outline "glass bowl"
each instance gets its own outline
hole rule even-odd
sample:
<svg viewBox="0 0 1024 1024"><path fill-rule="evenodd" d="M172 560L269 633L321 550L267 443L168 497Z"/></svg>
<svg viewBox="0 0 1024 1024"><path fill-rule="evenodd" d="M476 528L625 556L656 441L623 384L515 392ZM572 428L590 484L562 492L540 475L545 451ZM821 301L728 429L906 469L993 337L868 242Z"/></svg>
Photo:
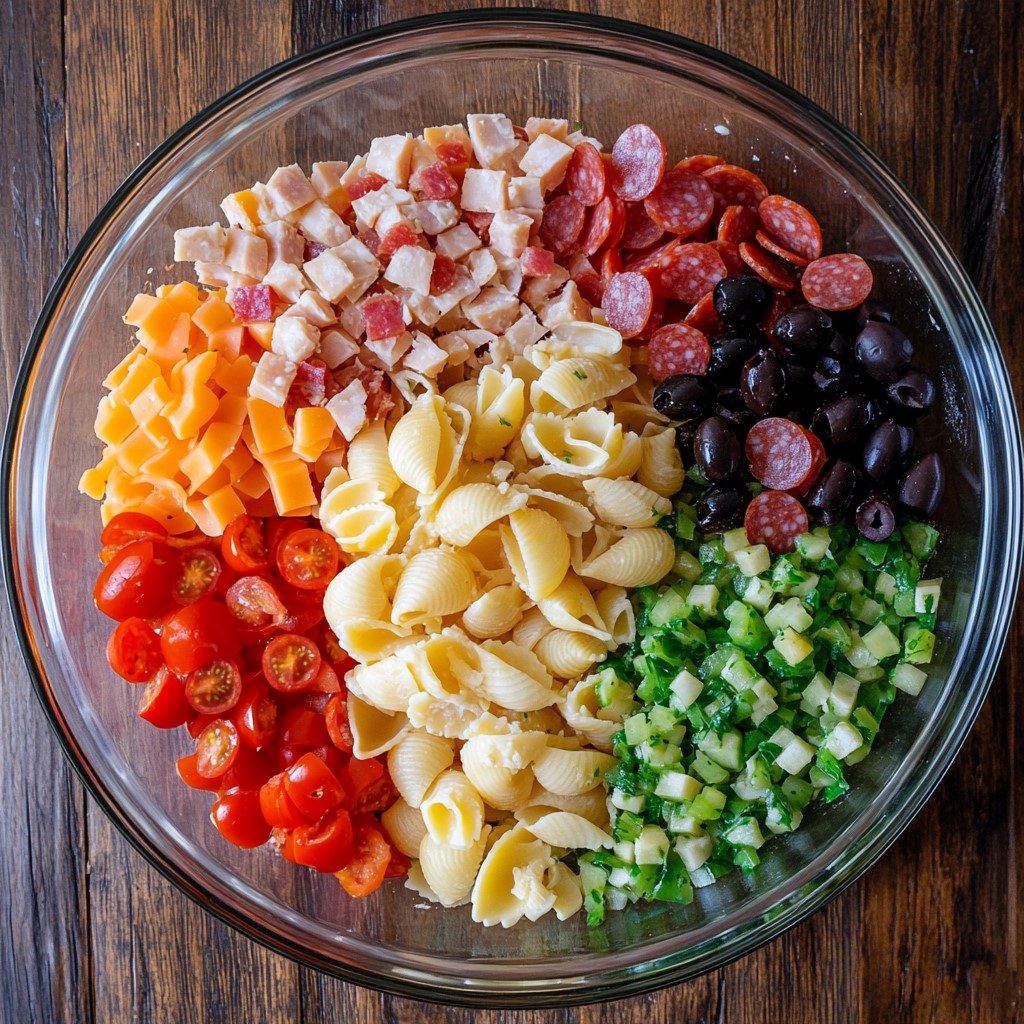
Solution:
<svg viewBox="0 0 1024 1024"><path fill-rule="evenodd" d="M808 101L752 67L695 43L635 25L563 13L506 10L440 15L358 35L277 66L224 97L168 139L120 187L83 238L46 300L17 384L5 442L3 524L6 582L24 653L44 709L73 766L101 806L150 863L211 912L272 949L349 981L405 996L465 1005L568 1005L639 993L704 972L750 951L822 906L882 854L935 788L979 712L1000 655L1021 566L1021 449L1012 396L998 344L978 297L950 249L900 183L855 137ZM107 670L102 653L110 626L88 598L97 567L99 508L77 491L78 476L98 456L92 426L102 378L132 342L120 319L135 291L164 281L175 227L211 222L223 195L268 176L279 163L350 158L377 136L455 121L479 111L503 111L520 124L530 115L563 116L609 144L627 124L643 119L664 134L671 154L711 152L756 169L769 184L814 209L826 232L826 251L857 251L872 261L879 295L915 341L922 363L939 381L942 411L924 419L924 449L943 451L949 484L938 522L944 536L933 569L946 580L938 661L920 698L901 700L887 718L873 755L852 771L856 788L841 801L814 809L797 834L770 843L754 876L737 873L700 892L692 906L644 905L613 914L601 928L588 929L582 914L562 924L550 916L506 930L473 925L468 909L426 911L399 880L362 902L345 898L334 879L296 869L269 851L236 850L208 822L208 798L181 785L170 766L188 742L182 733L160 733L136 719L134 695Z"/></svg>

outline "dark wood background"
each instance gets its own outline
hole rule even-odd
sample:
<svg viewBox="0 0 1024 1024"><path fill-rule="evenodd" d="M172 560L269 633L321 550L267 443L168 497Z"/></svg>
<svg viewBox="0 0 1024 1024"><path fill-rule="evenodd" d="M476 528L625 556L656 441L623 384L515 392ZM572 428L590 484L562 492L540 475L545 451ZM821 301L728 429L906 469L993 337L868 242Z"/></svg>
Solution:
<svg viewBox="0 0 1024 1024"><path fill-rule="evenodd" d="M937 794L880 863L823 911L763 949L708 976L642 999L559 1011L473 1013L385 997L304 970L219 925L149 868L92 803L64 763L31 690L6 618L0 635L0 792L6 821L0 833L0 1020L9 1024L219 1021L269 1022L394 1021L662 1024L666 1022L1008 1022L1018 1020L1024 962L1024 858L1018 854L1024 721L1019 610L1002 666L981 717ZM160 139L218 95L271 64L323 42L375 25L453 6L441 0L7 0L0 12L0 190L0 369L4 407L34 319L63 260L115 186ZM991 312L1016 383L1024 379L1024 290L1021 279L1024 4L1013 0L565 0L552 5L644 22L708 43L762 67L809 96L861 136L905 181L953 244Z"/></svg>

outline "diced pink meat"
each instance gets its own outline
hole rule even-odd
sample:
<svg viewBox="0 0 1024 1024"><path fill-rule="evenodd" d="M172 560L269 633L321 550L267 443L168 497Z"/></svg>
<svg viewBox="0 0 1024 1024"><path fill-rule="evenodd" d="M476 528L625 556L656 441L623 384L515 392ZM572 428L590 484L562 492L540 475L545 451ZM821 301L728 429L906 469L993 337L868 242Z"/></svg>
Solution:
<svg viewBox="0 0 1024 1024"><path fill-rule="evenodd" d="M327 365L321 360L308 360L299 364L289 392L289 402L296 407L303 406L312 406L322 404L326 396L327 372Z"/></svg>
<svg viewBox="0 0 1024 1024"><path fill-rule="evenodd" d="M238 320L247 323L272 320L273 316L273 299L271 288L263 284L236 287L230 291L230 302Z"/></svg>
<svg viewBox="0 0 1024 1024"><path fill-rule="evenodd" d="M367 339L376 340L397 335L406 329L402 313L402 305L396 297L387 293L382 293L366 299L361 306Z"/></svg>
<svg viewBox="0 0 1024 1024"><path fill-rule="evenodd" d="M528 246L523 250L520 260L523 275L529 277L544 277L550 274L554 268L554 254L549 250L540 246Z"/></svg>
<svg viewBox="0 0 1024 1024"><path fill-rule="evenodd" d="M350 200L354 201L373 191L377 191L387 183L387 179L371 170L362 174L353 181L348 183L346 187Z"/></svg>
<svg viewBox="0 0 1024 1024"><path fill-rule="evenodd" d="M406 245L419 245L423 243L423 237L406 224L398 223L387 231L379 242L376 256L389 256L394 254L397 250Z"/></svg>
<svg viewBox="0 0 1024 1024"><path fill-rule="evenodd" d="M459 188L458 184L443 161L438 161L419 168L411 175L409 183L411 188L422 193L427 200L444 200L454 198Z"/></svg>

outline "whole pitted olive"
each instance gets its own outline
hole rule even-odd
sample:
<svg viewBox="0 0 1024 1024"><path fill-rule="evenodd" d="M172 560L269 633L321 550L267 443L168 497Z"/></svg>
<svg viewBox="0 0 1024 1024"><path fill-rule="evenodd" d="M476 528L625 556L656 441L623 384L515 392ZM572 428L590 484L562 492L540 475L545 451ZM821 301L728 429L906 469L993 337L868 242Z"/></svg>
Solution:
<svg viewBox="0 0 1024 1024"><path fill-rule="evenodd" d="M676 425L675 430L675 443L681 457L684 468L689 468L694 462L694 439L698 420L692 420Z"/></svg>
<svg viewBox="0 0 1024 1024"><path fill-rule="evenodd" d="M852 335L857 335L870 321L880 321L890 323L894 320L891 312L879 302L873 299L868 299L858 307L834 315L833 319L838 330L849 330Z"/></svg>
<svg viewBox="0 0 1024 1024"><path fill-rule="evenodd" d="M739 472L742 462L743 453L738 437L730 424L722 416L711 416L701 421L696 430L694 440L694 456L696 464L702 471L707 480L713 483L724 483L733 479Z"/></svg>
<svg viewBox="0 0 1024 1024"><path fill-rule="evenodd" d="M883 383L891 383L897 380L908 366L913 355L913 346L905 334L897 326L881 321L869 321L857 336L854 345L854 353L859 363L870 377Z"/></svg>
<svg viewBox="0 0 1024 1024"><path fill-rule="evenodd" d="M898 490L899 501L912 511L929 518L935 515L943 493L945 482L944 468L938 454L930 453L912 464L900 480Z"/></svg>
<svg viewBox="0 0 1024 1024"><path fill-rule="evenodd" d="M808 356L819 351L830 343L836 335L832 320L827 312L808 305L801 305L794 307L780 315L772 329L772 333L777 343L786 354L792 357Z"/></svg>
<svg viewBox="0 0 1024 1024"><path fill-rule="evenodd" d="M738 334L718 338L711 342L711 352L708 369L708 376L724 384L734 381L742 366L759 348L759 342L749 334Z"/></svg>
<svg viewBox="0 0 1024 1024"><path fill-rule="evenodd" d="M906 467L912 453L914 437L913 429L890 419L882 422L871 432L865 443L863 453L863 465L866 472L875 480L883 483L893 479Z"/></svg>
<svg viewBox="0 0 1024 1024"><path fill-rule="evenodd" d="M653 395L653 405L658 412L674 420L685 420L701 417L708 412L717 395L717 389L714 383L703 376L682 374L667 378L655 387Z"/></svg>
<svg viewBox="0 0 1024 1024"><path fill-rule="evenodd" d="M861 378L854 363L849 355L842 356L829 352L821 354L815 363L812 375L812 382L819 393L827 397L837 397L861 389Z"/></svg>
<svg viewBox="0 0 1024 1024"><path fill-rule="evenodd" d="M926 413L934 404L936 392L935 384L930 376L921 370L910 368L895 381L886 386L886 393L890 401L901 409L914 414Z"/></svg>
<svg viewBox="0 0 1024 1024"><path fill-rule="evenodd" d="M858 506L855 515L855 521L857 528L862 535L869 540L878 542L886 540L891 536L895 528L896 520L892 506L888 498L884 495L875 493L871 495Z"/></svg>
<svg viewBox="0 0 1024 1024"><path fill-rule="evenodd" d="M774 415L781 410L786 392L786 370L781 360L769 350L762 350L749 358L743 366L740 375L740 391L746 406L750 411L760 416L769 416Z"/></svg>
<svg viewBox="0 0 1024 1024"><path fill-rule="evenodd" d="M713 292L713 301L717 314L724 323L731 327L742 327L756 322L771 304L773 292L770 286L759 277L751 275L724 278L715 285Z"/></svg>
<svg viewBox="0 0 1024 1024"><path fill-rule="evenodd" d="M862 474L848 459L838 458L827 465L804 500L807 511L818 518L825 525L831 525L839 521L849 508L855 496Z"/></svg>
<svg viewBox="0 0 1024 1024"><path fill-rule="evenodd" d="M842 445L850 444L859 440L877 417L877 407L868 397L862 394L841 396L820 407L812 419L812 430L827 443Z"/></svg>
<svg viewBox="0 0 1024 1024"><path fill-rule="evenodd" d="M696 522L699 528L706 532L720 532L737 527L743 524L745 513L751 499L749 492L742 486L727 486L710 489L697 503L695 507Z"/></svg>

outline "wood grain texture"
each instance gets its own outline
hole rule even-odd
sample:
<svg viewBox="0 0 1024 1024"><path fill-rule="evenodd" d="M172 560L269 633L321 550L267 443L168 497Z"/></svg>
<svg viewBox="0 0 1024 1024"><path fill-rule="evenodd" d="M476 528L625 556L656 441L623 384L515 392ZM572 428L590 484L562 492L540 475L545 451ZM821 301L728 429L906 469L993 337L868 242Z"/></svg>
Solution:
<svg viewBox="0 0 1024 1024"><path fill-rule="evenodd" d="M638 999L553 1011L472 1011L432 1006L377 994L298 967L211 919L145 864L83 793L52 740L19 661L12 627L4 620L0 654L8 668L0 694L0 786L10 818L0 840L0 1021L50 1023L222 1021L531 1024L669 1024L673 1022L961 1022L997 1024L1019 1020L1024 952L1024 864L1017 852L1023 805L1024 697L1020 692L1022 616L1018 609L1005 657L985 709L936 795L882 860L824 910L746 958L691 982ZM548 6L614 16L666 29L723 49L780 77L856 131L895 170L953 245L991 313L1018 389L1024 377L1024 292L1021 288L1024 140L1024 5L1018 0L850 0L590 0L561 0ZM346 34L405 17L450 9L445 0L260 0L240 19L237 5L201 0L168 0L148 5L144 19L129 0L77 0L29 5L7 0L2 13L0 200L0 364L5 409L20 353L60 263L115 186L157 142L220 94L273 62Z"/></svg>

